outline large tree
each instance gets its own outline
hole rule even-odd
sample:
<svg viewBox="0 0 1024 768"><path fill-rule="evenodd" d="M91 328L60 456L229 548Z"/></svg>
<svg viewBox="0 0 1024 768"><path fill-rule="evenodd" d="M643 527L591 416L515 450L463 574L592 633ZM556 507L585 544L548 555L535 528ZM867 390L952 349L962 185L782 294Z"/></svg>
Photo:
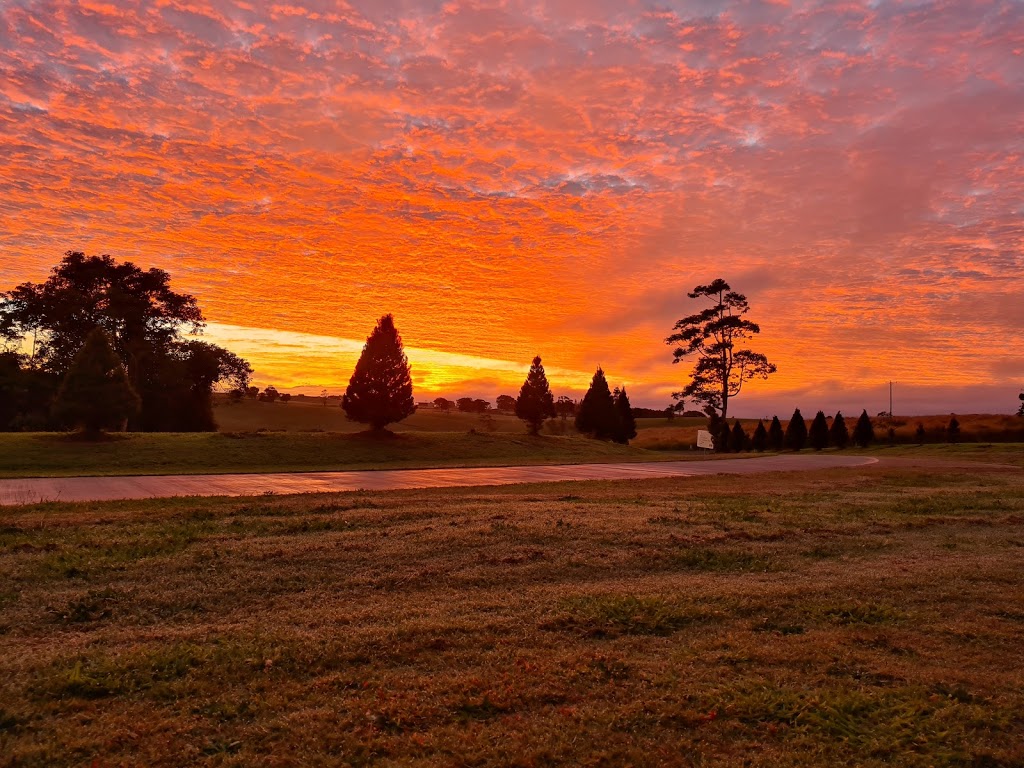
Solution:
<svg viewBox="0 0 1024 768"><path fill-rule="evenodd" d="M582 433L591 435L602 440L609 440L615 438L618 422L618 418L613 397L603 370L598 367L586 394L581 402L576 416L575 423L577 430Z"/></svg>
<svg viewBox="0 0 1024 768"><path fill-rule="evenodd" d="M230 388L245 389L252 371L247 362L220 347L187 339L186 334L201 332L205 322L194 296L171 290L169 274L157 268L144 270L130 262L119 262L107 255L93 256L69 250L44 283L24 283L0 295L0 337L25 343L31 349L30 368L62 377L94 328L103 328L117 356L123 361L130 384L142 399L141 411L131 428L183 431L214 428L209 404L212 391L217 382L226 382ZM198 415L191 410L197 402L202 412Z"/></svg>
<svg viewBox="0 0 1024 768"><path fill-rule="evenodd" d="M54 405L54 416L69 427L79 428L86 434L94 437L104 430L116 429L137 412L140 405L140 399L130 384L122 362L110 344L107 334L102 328L95 328L86 339L83 346L72 360L58 392Z"/></svg>
<svg viewBox="0 0 1024 768"><path fill-rule="evenodd" d="M350 420L370 425L375 430L383 430L388 424L400 421L414 413L416 408L414 399L410 367L392 315L388 314L380 318L368 338L342 401L342 407Z"/></svg>
<svg viewBox="0 0 1024 768"><path fill-rule="evenodd" d="M515 415L526 423L530 434L537 435L546 418L552 418L556 415L554 401L540 357L535 355L527 377L514 404Z"/></svg>
<svg viewBox="0 0 1024 768"><path fill-rule="evenodd" d="M742 347L745 341L760 332L760 326L744 317L750 310L745 296L732 290L726 281L720 278L707 285L700 285L687 295L692 299L708 300L712 303L700 311L678 321L673 328L674 333L665 340L667 344L675 346L673 363L678 363L696 355L690 383L681 391L673 394L674 398L681 402L688 398L703 404L704 408L720 413L723 419L727 417L730 399L739 395L745 382L755 378L765 379L776 370L776 366L768 361L766 356Z"/></svg>
<svg viewBox="0 0 1024 768"><path fill-rule="evenodd" d="M819 410L816 415L811 425L809 432L809 441L812 448L817 451L827 448L829 444L829 426L827 422L827 418L823 411Z"/></svg>
<svg viewBox="0 0 1024 768"><path fill-rule="evenodd" d="M797 407L786 428L785 437L785 447L790 450L797 451L801 450L805 445L807 437L807 429L806 424L799 409Z"/></svg>
<svg viewBox="0 0 1024 768"><path fill-rule="evenodd" d="M636 421L625 387L616 390L614 398L617 417L616 433L613 440L618 443L627 444L637 436Z"/></svg>

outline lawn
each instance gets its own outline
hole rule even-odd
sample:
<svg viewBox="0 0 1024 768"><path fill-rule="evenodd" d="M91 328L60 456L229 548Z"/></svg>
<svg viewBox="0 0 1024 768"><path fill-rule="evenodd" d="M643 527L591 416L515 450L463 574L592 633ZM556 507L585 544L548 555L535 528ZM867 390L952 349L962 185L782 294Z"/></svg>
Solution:
<svg viewBox="0 0 1024 768"><path fill-rule="evenodd" d="M550 436L530 437L524 432L517 433L407 432L379 438L366 434L279 432L165 434L128 433L100 443L81 442L64 435L37 433L0 433L0 477L263 472L286 471L506 465L665 460L677 455L576 437ZM680 454L688 458L701 458L696 451Z"/></svg>
<svg viewBox="0 0 1024 768"><path fill-rule="evenodd" d="M1024 753L1024 474L978 465L949 472L874 468L813 473L275 498L182 500L27 507L0 509L0 762L9 765L377 765L504 766L805 765L1020 766Z"/></svg>

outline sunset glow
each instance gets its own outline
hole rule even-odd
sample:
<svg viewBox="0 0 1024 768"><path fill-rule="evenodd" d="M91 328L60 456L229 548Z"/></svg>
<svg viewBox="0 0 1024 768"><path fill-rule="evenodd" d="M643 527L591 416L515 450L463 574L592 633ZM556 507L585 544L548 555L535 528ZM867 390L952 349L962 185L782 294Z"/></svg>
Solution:
<svg viewBox="0 0 1024 768"><path fill-rule="evenodd" d="M780 369L768 382L754 382L735 403L737 416L803 407L883 410L894 379L905 411L1015 411L1024 371L1024 4L1018 1L890 2L515 0L351 0L272 4L222 0L0 2L0 290L43 279L67 249L103 254L170 271L174 289L195 294L210 324L206 336L251 360L258 385L340 392L377 317L392 311L412 361L416 397L515 394L535 354L541 354L555 394L580 395L597 364L630 390L634 405L665 407L687 377L663 342L676 320L694 310L685 292L719 276L747 295L762 332L756 344Z"/></svg>

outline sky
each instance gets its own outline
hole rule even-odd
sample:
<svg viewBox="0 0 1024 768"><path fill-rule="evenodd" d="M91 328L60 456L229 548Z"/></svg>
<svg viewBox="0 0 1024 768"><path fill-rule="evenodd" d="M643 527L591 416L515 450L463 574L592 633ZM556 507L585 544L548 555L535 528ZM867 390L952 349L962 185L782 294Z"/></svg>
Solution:
<svg viewBox="0 0 1024 768"><path fill-rule="evenodd" d="M69 248L167 269L175 289L195 294L209 322L206 337L250 359L258 384L296 391L342 391L376 318L391 311L409 352L418 397L515 394L535 353L542 356L555 394L581 395L597 365L639 405L663 408L686 382L689 364L674 365L665 339L676 320L698 309L686 292L720 276L747 296L761 333L752 346L778 365L776 376L748 384L729 413L756 416L793 410L886 410L891 379L897 413L1016 411L1024 377L1024 8L1022 0L889 1L707 0L343 0L275 3L244 0L0 1L0 291L27 280L39 282Z"/></svg>

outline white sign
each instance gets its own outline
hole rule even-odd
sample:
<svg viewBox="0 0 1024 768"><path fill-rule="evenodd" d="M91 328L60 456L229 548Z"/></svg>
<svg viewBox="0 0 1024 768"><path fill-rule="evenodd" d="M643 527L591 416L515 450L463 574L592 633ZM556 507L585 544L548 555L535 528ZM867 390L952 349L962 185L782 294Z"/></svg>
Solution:
<svg viewBox="0 0 1024 768"><path fill-rule="evenodd" d="M697 447L700 448L712 450L714 449L714 443L713 438L710 432L705 430L698 430L697 437Z"/></svg>

